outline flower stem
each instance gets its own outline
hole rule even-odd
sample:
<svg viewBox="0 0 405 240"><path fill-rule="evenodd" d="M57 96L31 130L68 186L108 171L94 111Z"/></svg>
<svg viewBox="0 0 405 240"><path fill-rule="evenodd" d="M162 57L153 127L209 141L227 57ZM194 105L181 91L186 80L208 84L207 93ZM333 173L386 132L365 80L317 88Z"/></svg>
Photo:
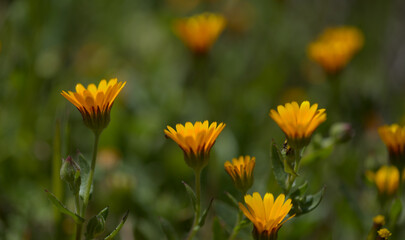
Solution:
<svg viewBox="0 0 405 240"><path fill-rule="evenodd" d="M243 214L241 210L239 210L238 213L236 222L232 232L229 238L229 240L234 240L237 235L239 232L241 228L240 224L243 218Z"/></svg>
<svg viewBox="0 0 405 240"><path fill-rule="evenodd" d="M199 221L200 215L201 195L201 190L200 181L201 169L197 169L199 170L195 170L195 187L196 197L197 199L195 212L194 217L194 221L189 233L187 237L187 240L192 240L199 229L198 225Z"/></svg>
<svg viewBox="0 0 405 240"><path fill-rule="evenodd" d="M87 180L86 187L83 198L83 204L79 215L84 218L88 203L89 202L90 192L93 180L96 162L97 156L98 145L100 133L99 132L95 132L95 138L93 152L93 156L90 169L89 176ZM76 240L80 240L81 239L81 235L82 229L83 224L77 224L76 236ZM78 198L77 196L76 202L78 202ZM77 205L78 209L79 205Z"/></svg>
<svg viewBox="0 0 405 240"><path fill-rule="evenodd" d="M296 149L295 155L294 172L297 174L298 174L299 166L301 158L301 156L302 148L298 148L300 149ZM294 183L297 176L298 175L291 174L289 174L287 180L287 187L286 194L289 194L290 191L292 186Z"/></svg>
<svg viewBox="0 0 405 240"><path fill-rule="evenodd" d="M76 226L76 235L75 240L79 240L81 239L82 225L81 223L77 223ZM78 191L75 195L75 202L76 212L79 216L80 214L80 206L79 195Z"/></svg>

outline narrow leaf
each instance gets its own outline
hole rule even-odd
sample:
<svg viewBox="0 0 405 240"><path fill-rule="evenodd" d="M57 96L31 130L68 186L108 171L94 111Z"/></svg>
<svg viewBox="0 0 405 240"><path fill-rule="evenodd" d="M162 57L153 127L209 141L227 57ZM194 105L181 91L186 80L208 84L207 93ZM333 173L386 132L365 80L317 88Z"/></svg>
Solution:
<svg viewBox="0 0 405 240"><path fill-rule="evenodd" d="M108 216L109 212L109 208L108 206L102 210L97 214L105 219L103 220L106 220Z"/></svg>
<svg viewBox="0 0 405 240"><path fill-rule="evenodd" d="M401 214L402 210L402 204L400 198L396 198L393 203L391 207L389 215L390 223L390 229L394 229L398 219Z"/></svg>
<svg viewBox="0 0 405 240"><path fill-rule="evenodd" d="M212 198L210 201L209 206L208 204L207 210L206 208L199 220L198 226L201 227L204 225L206 217L210 208L211 208L212 204L214 199Z"/></svg>
<svg viewBox="0 0 405 240"><path fill-rule="evenodd" d="M170 222L165 219L161 217L160 219L160 223L164 233L167 238L167 240L177 240L178 238L174 230L174 229L170 223Z"/></svg>
<svg viewBox="0 0 405 240"><path fill-rule="evenodd" d="M113 239L119 232L125 223L127 219L129 214L129 210L128 210L117 227L116 227L114 231L112 232L105 238L103 239L106 240Z"/></svg>
<svg viewBox="0 0 405 240"><path fill-rule="evenodd" d="M273 172L276 180L279 186L281 186L285 191L286 187L286 180L288 176L286 172L284 170L283 164L281 160L280 153L276 145L273 140L271 150L271 157Z"/></svg>
<svg viewBox="0 0 405 240"><path fill-rule="evenodd" d="M237 209L239 209L239 205L237 200L228 192L225 192L226 196L230 199L231 203L231 205Z"/></svg>
<svg viewBox="0 0 405 240"><path fill-rule="evenodd" d="M223 227L218 217L216 215L214 218L212 227L213 231L213 239L216 240L221 240L226 239L226 233L224 229L225 229L224 225Z"/></svg>
<svg viewBox="0 0 405 240"><path fill-rule="evenodd" d="M181 182L183 183L190 198L193 206L194 211L196 211L197 201L196 196L193 190L188 184L183 181Z"/></svg>
<svg viewBox="0 0 405 240"><path fill-rule="evenodd" d="M44 191L46 192L48 197L54 205L60 212L65 214L71 216L76 223L79 224L83 223L86 220L81 217L68 209L65 205L56 198L56 196L51 193L47 190Z"/></svg>

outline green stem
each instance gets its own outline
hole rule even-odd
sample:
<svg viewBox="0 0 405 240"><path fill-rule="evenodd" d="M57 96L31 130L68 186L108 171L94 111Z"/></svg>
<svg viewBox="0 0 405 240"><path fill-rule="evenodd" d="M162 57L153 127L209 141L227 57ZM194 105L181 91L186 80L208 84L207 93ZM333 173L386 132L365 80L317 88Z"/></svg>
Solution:
<svg viewBox="0 0 405 240"><path fill-rule="evenodd" d="M301 149L297 149L295 155L294 172L297 174L298 174L299 166L301 158L301 153L302 149L300 148ZM294 183L297 176L298 175L291 174L289 174L287 180L287 187L286 194L289 194L290 191L292 186Z"/></svg>
<svg viewBox="0 0 405 240"><path fill-rule="evenodd" d="M97 156L98 145L100 133L99 132L95 132L95 139L93 152L93 156L89 175L86 185L86 187L83 198L83 204L79 215L84 218L88 203L89 202L90 192L93 180L96 162ZM80 240L81 238L82 226L84 225L78 223L77 227L76 236L76 240Z"/></svg>
<svg viewBox="0 0 405 240"><path fill-rule="evenodd" d="M243 212L240 210L239 209L236 222L231 235L230 234L229 240L234 240L235 238L238 234L241 228L241 225L240 224L243 218Z"/></svg>
<svg viewBox="0 0 405 240"><path fill-rule="evenodd" d="M196 170L195 173L195 186L196 196L197 200L195 213L194 216L194 221L189 233L187 237L187 240L192 240L199 229L198 224L200 216L200 211L201 197L201 191L200 180L201 170Z"/></svg>
<svg viewBox="0 0 405 240"><path fill-rule="evenodd" d="M81 238L82 226L82 224L77 223L76 226L76 235L75 239L78 240L82 239ZM76 212L79 216L80 214L80 208L79 193L76 193L75 196L75 202Z"/></svg>

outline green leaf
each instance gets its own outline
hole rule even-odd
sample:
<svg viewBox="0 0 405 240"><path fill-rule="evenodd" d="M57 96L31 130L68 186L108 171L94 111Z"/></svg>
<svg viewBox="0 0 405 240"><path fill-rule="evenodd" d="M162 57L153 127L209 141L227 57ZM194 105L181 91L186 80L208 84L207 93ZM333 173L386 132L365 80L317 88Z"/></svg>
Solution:
<svg viewBox="0 0 405 240"><path fill-rule="evenodd" d="M277 145L276 145L273 140L271 150L271 157L273 172L276 180L279 186L281 186L285 191L286 189L286 181L288 176L286 172L284 170L283 163L281 159L281 155L279 149L278 151Z"/></svg>
<svg viewBox="0 0 405 240"><path fill-rule="evenodd" d="M81 170L80 174L81 178L81 182L79 194L82 199L84 198L84 196L87 186L88 179L89 177L90 167L87 160L85 158L81 153L79 153L77 159L77 161L79 165ZM90 197L93 190L93 184L90 189Z"/></svg>
<svg viewBox="0 0 405 240"><path fill-rule="evenodd" d="M75 222L75 223L80 224L84 222L86 220L81 217L68 209L65 205L56 198L56 196L51 193L47 190L44 191L46 192L48 197L54 205L60 212L65 214L71 216Z"/></svg>
<svg viewBox="0 0 405 240"><path fill-rule="evenodd" d="M106 240L113 239L119 232L125 223L128 217L129 213L129 211L127 211L119 224L115 229L113 232L112 232L106 237L103 239Z"/></svg>
<svg viewBox="0 0 405 240"><path fill-rule="evenodd" d="M320 203L323 197L324 192L325 188L324 186L322 189L315 194L313 195L309 195L308 198L308 203L310 203L310 205L308 206L304 206L303 209L303 213L307 213L315 209Z"/></svg>
<svg viewBox="0 0 405 240"><path fill-rule="evenodd" d="M207 208L207 210L206 208L199 220L198 226L201 227L204 225L206 217L210 208L211 208L212 204L214 199L212 198Z"/></svg>
<svg viewBox="0 0 405 240"><path fill-rule="evenodd" d="M193 206L194 211L196 211L197 205L197 201L196 196L193 190L188 184L183 181L181 182L183 183L190 198Z"/></svg>
<svg viewBox="0 0 405 240"><path fill-rule="evenodd" d="M239 210L239 206L238 202L229 192L225 192L226 195L231 202L231 206L232 206Z"/></svg>
<svg viewBox="0 0 405 240"><path fill-rule="evenodd" d="M165 219L161 217L160 219L160 223L164 233L166 236L168 240L177 240L178 238L174 230L174 229L170 223L170 222Z"/></svg>
<svg viewBox="0 0 405 240"><path fill-rule="evenodd" d="M226 233L224 229L225 229L225 226L222 226L222 225L218 217L216 215L213 220L212 231L213 229L213 239L216 240L221 240L226 239Z"/></svg>
<svg viewBox="0 0 405 240"><path fill-rule="evenodd" d="M303 184L297 187L295 186L289 191L292 193L288 196L291 198L303 198L305 193L306 193L308 187L308 183L306 180Z"/></svg>
<svg viewBox="0 0 405 240"><path fill-rule="evenodd" d="M394 229L398 219L401 214L402 210L402 204L400 198L396 198L393 203L391 207L389 215L390 223L390 228L388 229Z"/></svg>
<svg viewBox="0 0 405 240"><path fill-rule="evenodd" d="M109 208L108 206L102 210L97 214L105 219L103 220L106 220L108 216L109 212Z"/></svg>

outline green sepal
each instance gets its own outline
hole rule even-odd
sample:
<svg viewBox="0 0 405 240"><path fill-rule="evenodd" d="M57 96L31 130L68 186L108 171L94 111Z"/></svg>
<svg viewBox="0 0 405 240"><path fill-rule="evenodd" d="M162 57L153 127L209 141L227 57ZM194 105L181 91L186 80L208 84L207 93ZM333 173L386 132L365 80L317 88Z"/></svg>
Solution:
<svg viewBox="0 0 405 240"><path fill-rule="evenodd" d="M271 149L271 157L273 173L278 184L282 189L286 190L286 181L288 176L286 172L284 170L283 163L281 159L281 154L273 139Z"/></svg>
<svg viewBox="0 0 405 240"><path fill-rule="evenodd" d="M114 238L119 232L125 223L127 219L129 214L129 209L125 214L124 216L117 227L115 228L113 232L111 232L108 236L103 239L105 240L109 240Z"/></svg>
<svg viewBox="0 0 405 240"><path fill-rule="evenodd" d="M160 224L165 235L167 239L168 240L177 240L178 238L173 227L170 223L170 222L165 219L166 218L160 217Z"/></svg>
<svg viewBox="0 0 405 240"><path fill-rule="evenodd" d="M104 232L105 227L105 223L109 212L109 207L107 207L102 210L96 215L91 218L88 222L86 229L86 234L85 232L86 239L93 239L98 236L103 232Z"/></svg>
<svg viewBox="0 0 405 240"><path fill-rule="evenodd" d="M237 200L228 192L225 192L226 196L227 196L231 203L230 205L235 208L238 209L239 209L239 205Z"/></svg>
<svg viewBox="0 0 405 240"><path fill-rule="evenodd" d="M63 213L72 217L76 224L80 224L84 222L86 220L81 217L68 209L65 205L56 198L57 197L47 190L45 190L46 193L48 197L57 209L62 213Z"/></svg>
<svg viewBox="0 0 405 240"><path fill-rule="evenodd" d="M210 208L211 208L212 204L214 199L212 197L208 206L204 211L200 218L198 223L198 227L202 227L204 225L206 217Z"/></svg>
<svg viewBox="0 0 405 240"><path fill-rule="evenodd" d="M222 240L227 238L227 235L225 231L225 226L222 226L225 224L222 224L217 216L215 216L213 220L212 228L213 236L213 240Z"/></svg>
<svg viewBox="0 0 405 240"><path fill-rule="evenodd" d="M402 210L402 204L400 198L396 198L393 203L390 210L389 214L389 218L390 224L389 229L394 229L399 217L400 217Z"/></svg>
<svg viewBox="0 0 405 240"><path fill-rule="evenodd" d="M90 169L89 163L81 153L78 153L77 161L80 167L81 171L81 183L80 187L79 196L82 198L80 199L84 199L84 195L86 191L87 187ZM93 184L90 189L90 196L91 196L93 189Z"/></svg>
<svg viewBox="0 0 405 240"><path fill-rule="evenodd" d="M196 211L197 207L197 200L196 195L194 191L188 184L183 181L182 182L186 189L188 195L192 203L194 211Z"/></svg>

